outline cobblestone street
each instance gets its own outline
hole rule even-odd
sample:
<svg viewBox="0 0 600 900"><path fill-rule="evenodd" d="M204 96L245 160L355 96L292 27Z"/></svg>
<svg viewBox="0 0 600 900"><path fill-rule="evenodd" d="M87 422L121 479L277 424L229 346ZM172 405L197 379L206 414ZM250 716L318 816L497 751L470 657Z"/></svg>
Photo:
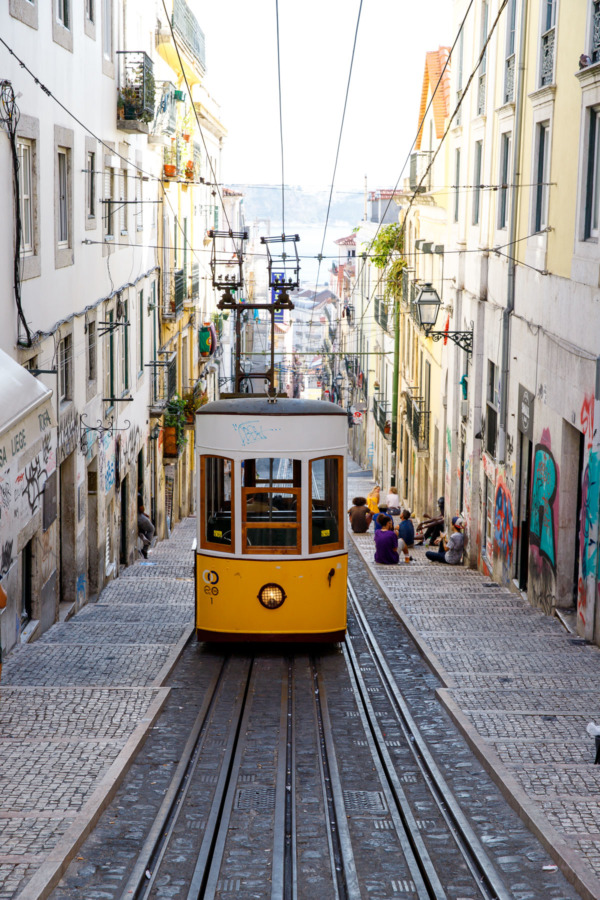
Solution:
<svg viewBox="0 0 600 900"><path fill-rule="evenodd" d="M0 899L39 897L94 825L164 704L168 690L162 686L191 630L193 618L192 547L196 520L188 519L151 552L149 560L130 567L72 620L56 625L40 641L21 647L6 659L0 693L1 753ZM436 694L488 772L585 898L600 898L600 767L593 766L594 744L584 729L590 720L600 720L600 671L598 649L572 636L559 621L534 610L519 596L495 585L473 570L440 566L426 561L423 548L415 548L413 564L387 568L373 564L373 535L352 535L356 548L444 686ZM366 493L372 482L350 462L349 495Z"/></svg>
<svg viewBox="0 0 600 900"><path fill-rule="evenodd" d="M148 558L127 569L101 593L97 603L90 604L71 620L54 626L43 638L10 654L4 665L0 690L0 797L0 898L37 896L93 823L161 710L168 691L161 687L191 631L193 616L193 541L195 534L195 519L187 519L175 529L170 539L158 544Z"/></svg>
<svg viewBox="0 0 600 900"><path fill-rule="evenodd" d="M574 875L579 890L594 898L600 897L600 766L594 766L594 740L586 732L587 722L600 720L600 650L569 633L559 620L543 615L515 593L494 584L474 570L431 563L425 557L425 547L415 547L411 565L380 566L373 562L373 534L352 536L366 564L445 687L437 695L505 795L562 866ZM366 495L373 484L350 462L349 497Z"/></svg>

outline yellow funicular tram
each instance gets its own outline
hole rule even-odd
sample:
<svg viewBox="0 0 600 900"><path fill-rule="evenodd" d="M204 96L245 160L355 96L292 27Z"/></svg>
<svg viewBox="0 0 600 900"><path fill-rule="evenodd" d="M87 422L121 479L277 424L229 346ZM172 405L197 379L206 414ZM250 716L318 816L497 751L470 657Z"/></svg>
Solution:
<svg viewBox="0 0 600 900"><path fill-rule="evenodd" d="M345 518L347 450L347 413L335 404L318 400L293 399L277 393L275 365L275 320L293 307L288 291L298 286L299 260L296 246L298 235L263 236L268 262L270 296L263 302L242 302L245 232L210 231L213 242L211 261L213 287L222 292L219 308L233 312L235 341L234 392L204 406L196 414L195 438L198 530L196 552L196 629L199 640L218 641L270 640L275 641L338 641L344 638L346 625L347 556ZM271 323L270 365L264 372L257 371L252 364L242 367L241 324L249 310L264 310ZM266 394L243 393L256 381L265 383Z"/></svg>
<svg viewBox="0 0 600 900"><path fill-rule="evenodd" d="M199 640L237 641L248 640L340 641L345 637L346 622L347 547L345 526L347 415L343 409L329 402L249 395L212 402L199 410L196 420L196 459L198 510L198 527L196 561L196 627Z"/></svg>

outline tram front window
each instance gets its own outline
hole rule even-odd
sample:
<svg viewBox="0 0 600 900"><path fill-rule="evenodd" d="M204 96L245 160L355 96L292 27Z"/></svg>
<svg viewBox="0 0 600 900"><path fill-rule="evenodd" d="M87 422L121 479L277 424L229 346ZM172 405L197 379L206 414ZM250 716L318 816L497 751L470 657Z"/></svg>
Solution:
<svg viewBox="0 0 600 900"><path fill-rule="evenodd" d="M243 534L242 544L245 553L300 553L300 502L301 464L300 460L272 458L245 459L242 468L243 475L242 502Z"/></svg>
<svg viewBox="0 0 600 900"><path fill-rule="evenodd" d="M233 549L233 541L234 527L232 503L233 477L233 463L231 459L209 456L201 456L201 482L202 486L201 519L202 524L201 537L202 545L226 551Z"/></svg>
<svg viewBox="0 0 600 900"><path fill-rule="evenodd" d="M342 481L342 469L343 461L341 457L326 457L310 461L311 507L310 548L311 552L319 552L326 550L341 548L344 544L340 526L342 514L341 508L342 500L340 488Z"/></svg>

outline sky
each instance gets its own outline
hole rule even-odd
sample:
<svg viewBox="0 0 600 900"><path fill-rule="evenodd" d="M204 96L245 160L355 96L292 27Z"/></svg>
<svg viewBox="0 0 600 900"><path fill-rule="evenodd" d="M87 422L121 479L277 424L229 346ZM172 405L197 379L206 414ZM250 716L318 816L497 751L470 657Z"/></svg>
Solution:
<svg viewBox="0 0 600 900"><path fill-rule="evenodd" d="M335 189L363 191L365 175L369 190L396 185L416 135L426 50L452 44L452 0L363 0L335 184ZM222 0L206 4L190 0L206 38L207 90L221 106L221 119L228 131L223 154L223 182L235 184L281 184L282 176L277 55L277 0ZM332 181L360 4L360 0L278 0L280 42L284 176L285 183L306 189L329 188Z"/></svg>

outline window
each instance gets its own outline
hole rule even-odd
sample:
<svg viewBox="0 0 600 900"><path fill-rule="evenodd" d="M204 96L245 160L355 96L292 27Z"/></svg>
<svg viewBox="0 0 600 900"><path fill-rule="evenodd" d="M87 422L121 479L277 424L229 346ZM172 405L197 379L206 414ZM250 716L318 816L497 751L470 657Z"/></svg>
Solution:
<svg viewBox="0 0 600 900"><path fill-rule="evenodd" d="M96 322L89 322L87 326L87 375L88 381L94 381L96 378Z"/></svg>
<svg viewBox="0 0 600 900"><path fill-rule="evenodd" d="M515 39L516 17L516 0L509 0L507 11L507 20L505 59L504 88L504 103L514 102L515 66Z"/></svg>
<svg viewBox="0 0 600 900"><path fill-rule="evenodd" d="M508 222L508 187L510 175L511 133L502 133L501 138L500 161L500 182L502 186L499 191L498 212L498 229L506 229Z"/></svg>
<svg viewBox="0 0 600 900"><path fill-rule="evenodd" d="M460 193L459 189L460 185L460 175L461 153L460 149L455 149L455 184L454 207L454 221L456 224L459 220L460 198Z"/></svg>
<svg viewBox="0 0 600 900"><path fill-rule="evenodd" d="M120 218L120 229L121 235L128 235L128 173L126 169L123 169L120 173L122 190L121 195Z"/></svg>
<svg viewBox="0 0 600 900"><path fill-rule="evenodd" d="M62 147L58 152L58 245L68 246L69 242L69 221L68 198L68 151Z"/></svg>
<svg viewBox="0 0 600 900"><path fill-rule="evenodd" d="M103 48L103 55L106 60L112 60L113 56L112 25L112 0L102 0L102 26Z"/></svg>
<svg viewBox="0 0 600 900"><path fill-rule="evenodd" d="M202 456L200 463L201 501L201 547L228 552L232 552L234 548L235 521L232 501L234 482L233 460L214 456Z"/></svg>
<svg viewBox="0 0 600 900"><path fill-rule="evenodd" d="M142 180L141 174L135 178L135 198L136 202L135 207L135 219L136 231L141 232L143 229L143 210L142 197L143 195Z"/></svg>
<svg viewBox="0 0 600 900"><path fill-rule="evenodd" d="M86 184L86 208L87 218L95 218L96 214L96 192L95 169L96 154L93 152L87 152Z"/></svg>
<svg viewBox="0 0 600 900"><path fill-rule="evenodd" d="M343 548L343 511L341 507L341 497L339 488L342 480L343 462L342 457L326 457L310 461L309 482L311 486L310 524L309 537L311 553Z"/></svg>
<svg viewBox="0 0 600 900"><path fill-rule="evenodd" d="M138 326L137 359L137 366L138 376L142 374L144 363L144 294L142 290L138 294Z"/></svg>
<svg viewBox="0 0 600 900"><path fill-rule="evenodd" d="M112 310L106 314L105 328L108 334L105 333L106 340L104 342L105 353L104 382L104 399L109 410L114 405L115 389L114 354L114 331L112 327L114 320L114 311Z"/></svg>
<svg viewBox="0 0 600 900"><path fill-rule="evenodd" d="M114 169L111 167L105 167L104 172L104 198L103 209L105 240L113 240L114 236L114 184L115 180Z"/></svg>
<svg viewBox="0 0 600 900"><path fill-rule="evenodd" d="M600 0L593 0L592 9L592 17L591 40L590 55L593 63L600 61Z"/></svg>
<svg viewBox="0 0 600 900"><path fill-rule="evenodd" d="M473 201L472 224L478 226L480 219L481 187L482 161L482 154L483 142L480 140L475 143L474 160L474 188Z"/></svg>
<svg viewBox="0 0 600 900"><path fill-rule="evenodd" d="M250 554L295 554L300 552L301 466L301 461L287 458L258 458L244 460L242 492L242 552Z"/></svg>
<svg viewBox="0 0 600 900"><path fill-rule="evenodd" d="M535 232L540 232L546 227L548 212L548 182L549 126L546 122L537 124L536 135L534 173L534 209L533 224Z"/></svg>
<svg viewBox="0 0 600 900"><path fill-rule="evenodd" d="M496 365L492 361L488 360L488 373L487 384L486 407L485 449L491 456L495 456L497 431L497 414L498 370Z"/></svg>
<svg viewBox="0 0 600 900"><path fill-rule="evenodd" d="M540 86L544 86L553 83L554 77L555 35L557 4L557 0L542 0L541 5L541 59Z"/></svg>
<svg viewBox="0 0 600 900"><path fill-rule="evenodd" d="M34 232L32 203L33 199L32 142L23 140L17 140L17 149L19 164L19 182L21 226L21 255L31 255L34 251Z"/></svg>
<svg viewBox="0 0 600 900"><path fill-rule="evenodd" d="M61 402L71 399L72 393L72 335L67 335L59 343L58 361L59 389L59 398Z"/></svg>
<svg viewBox="0 0 600 900"><path fill-rule="evenodd" d="M57 12L57 20L65 29L70 29L70 0L56 0Z"/></svg>
<svg viewBox="0 0 600 900"><path fill-rule="evenodd" d="M457 80L456 103L457 107L463 95L463 70L464 48L464 27L461 27L459 39L458 52ZM462 116L462 108L458 106L458 111L455 120L457 126L461 126Z"/></svg>
<svg viewBox="0 0 600 900"><path fill-rule="evenodd" d="M128 301L124 299L122 308L123 310L123 323L121 328L119 329L123 336L122 372L122 386L123 392L127 392L130 387L130 379L129 372L130 368L129 351Z"/></svg>
<svg viewBox="0 0 600 900"><path fill-rule="evenodd" d="M477 115L484 115L486 107L486 81L487 59L487 48L482 57L478 82L477 109ZM488 35L488 4L487 0L482 0L481 11L480 51L483 51Z"/></svg>
<svg viewBox="0 0 600 900"><path fill-rule="evenodd" d="M87 20L93 23L95 19L94 0L85 0L85 14Z"/></svg>
<svg viewBox="0 0 600 900"><path fill-rule="evenodd" d="M599 200L599 186L598 182L600 155L600 111L591 108L590 113L585 198L584 239L598 238Z"/></svg>

